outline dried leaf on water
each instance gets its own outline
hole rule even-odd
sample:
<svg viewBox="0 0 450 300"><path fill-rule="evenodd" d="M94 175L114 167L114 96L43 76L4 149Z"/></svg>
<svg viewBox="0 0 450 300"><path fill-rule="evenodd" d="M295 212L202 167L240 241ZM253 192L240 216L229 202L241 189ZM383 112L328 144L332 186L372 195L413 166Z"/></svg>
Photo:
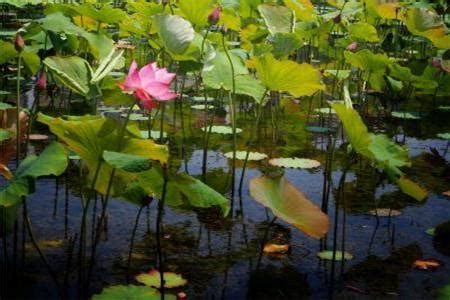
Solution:
<svg viewBox="0 0 450 300"><path fill-rule="evenodd" d="M434 270L440 267L442 264L439 260L433 259L419 259L415 261L414 260L413 266L414 268L422 270Z"/></svg>

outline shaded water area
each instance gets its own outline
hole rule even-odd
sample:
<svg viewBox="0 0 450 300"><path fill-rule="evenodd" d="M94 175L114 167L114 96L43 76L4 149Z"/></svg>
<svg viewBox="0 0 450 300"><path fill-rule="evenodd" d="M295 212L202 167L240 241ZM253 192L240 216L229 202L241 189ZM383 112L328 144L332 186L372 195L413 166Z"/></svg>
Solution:
<svg viewBox="0 0 450 300"><path fill-rule="evenodd" d="M309 108L319 108L319 99L304 99L299 102L289 98L275 99L275 111L265 110L253 150L265 153L270 157L305 157L320 160L321 166L310 170L284 169L287 179L320 207L329 194L328 214L330 219L330 230L326 238L320 241L312 239L284 221L278 219L249 195L249 180L268 170L267 161L247 163L241 192L239 186L243 163L236 161L235 194L231 197L231 162L223 154L232 150L232 137L212 132L208 143L206 173L202 175L204 155L202 127L206 118L203 111L191 109L192 99L185 98L182 112L178 103L167 107L164 130L169 136L162 141L170 146L172 168L202 179L210 186L230 199L232 209L229 217L223 217L218 210L164 208L162 252L167 270L181 274L189 281L186 286L175 291L183 291L192 299L319 299L329 297L331 292L337 299L382 298L429 299L435 296L437 289L449 282L450 266L450 252L438 247L426 230L448 220L450 215L450 199L441 194L449 189L450 175L446 141L435 139L436 133L450 131L449 113L424 110L422 120L395 120L371 109L363 116L372 131L386 133L409 148L413 164L407 172L410 177L423 185L431 194L422 204L401 193L396 186L386 183L367 161L359 161L344 173L347 149L339 131L335 140L326 134L309 132L304 127L322 125L338 129L338 121L334 115L308 114ZM80 200L79 160L72 160L68 169L62 177L40 179L36 184L36 192L28 198L29 215L35 236L67 297L73 299L86 297L79 294L77 250L82 211ZM99 293L103 287L134 282L133 276L157 267L155 231L157 204L156 200L143 210L137 225L129 271L128 262L130 243L139 207L114 198L109 204L90 284L89 295ZM49 299L59 297L53 280L28 238L22 251L22 231L17 236L1 240L4 255L0 256L2 268L2 298ZM239 107L238 127L244 129L238 138L238 149L246 150L245 143L253 133L254 116L251 104L242 101ZM353 260L335 263L319 260L316 252L334 247L352 253ZM415 259L432 258L443 262L441 267L433 271L416 270L412 265ZM290 253L271 255L262 252L263 245L271 241L290 245ZM228 123L227 106L217 103L213 124L219 125ZM100 195L89 210L88 231L92 230L94 221L99 219L101 202ZM376 208L391 208L402 213L398 216L380 217L369 214ZM334 142L337 148L332 152L331 176L328 181L324 168ZM31 147L37 153L45 146L34 142ZM14 238L18 239L18 251L13 255ZM35 132L45 132L45 126L36 125ZM111 117L121 113L105 112ZM181 135L182 121L186 137ZM139 121L143 130L147 122Z"/></svg>

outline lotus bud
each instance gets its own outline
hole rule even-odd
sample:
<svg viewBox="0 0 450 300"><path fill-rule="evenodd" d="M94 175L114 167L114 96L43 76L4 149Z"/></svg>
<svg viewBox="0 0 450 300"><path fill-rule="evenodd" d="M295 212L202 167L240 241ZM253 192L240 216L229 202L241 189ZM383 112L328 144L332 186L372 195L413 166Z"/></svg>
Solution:
<svg viewBox="0 0 450 300"><path fill-rule="evenodd" d="M341 14L338 14L337 16L333 18L334 23L337 24L341 22Z"/></svg>
<svg viewBox="0 0 450 300"><path fill-rule="evenodd" d="M216 7L208 16L208 23L211 25L216 25L218 22L220 18L221 7Z"/></svg>
<svg viewBox="0 0 450 300"><path fill-rule="evenodd" d="M38 78L36 84L37 89L41 91L46 89L47 85L47 76L45 72L43 71L41 71L38 76Z"/></svg>
<svg viewBox="0 0 450 300"><path fill-rule="evenodd" d="M15 37L15 38L14 44L16 51L21 52L25 47L25 42L22 36L18 33L17 33Z"/></svg>
<svg viewBox="0 0 450 300"><path fill-rule="evenodd" d="M358 47L358 43L357 42L353 42L349 44L346 49L349 51L354 52L356 51Z"/></svg>
<svg viewBox="0 0 450 300"><path fill-rule="evenodd" d="M187 300L187 294L183 292L179 292L177 295L177 300Z"/></svg>
<svg viewBox="0 0 450 300"><path fill-rule="evenodd" d="M432 60L431 65L436 68L439 69L441 69L442 68L441 59L436 57L433 57Z"/></svg>

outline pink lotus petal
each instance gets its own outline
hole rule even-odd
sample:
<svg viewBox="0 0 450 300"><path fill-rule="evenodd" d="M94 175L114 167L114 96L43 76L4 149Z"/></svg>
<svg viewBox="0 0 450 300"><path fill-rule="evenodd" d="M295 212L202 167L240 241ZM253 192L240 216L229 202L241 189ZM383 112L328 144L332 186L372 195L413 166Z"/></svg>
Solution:
<svg viewBox="0 0 450 300"><path fill-rule="evenodd" d="M127 90L132 91L139 88L141 85L141 80L139 74L137 70L137 64L134 60L130 67L128 75L123 85L124 89Z"/></svg>
<svg viewBox="0 0 450 300"><path fill-rule="evenodd" d="M173 92L167 91L166 93L159 95L157 99L155 100L164 101L171 100L177 98L178 96L178 94Z"/></svg>
<svg viewBox="0 0 450 300"><path fill-rule="evenodd" d="M155 72L155 79L160 82L168 84L173 80L176 75L175 73L170 73L164 68L160 69Z"/></svg>

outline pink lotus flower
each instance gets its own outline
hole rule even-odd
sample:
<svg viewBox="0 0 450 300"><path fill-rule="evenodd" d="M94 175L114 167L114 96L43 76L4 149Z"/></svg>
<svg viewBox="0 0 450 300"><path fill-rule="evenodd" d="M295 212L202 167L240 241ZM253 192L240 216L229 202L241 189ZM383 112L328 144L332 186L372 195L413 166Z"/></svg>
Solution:
<svg viewBox="0 0 450 300"><path fill-rule="evenodd" d="M208 21L210 25L214 25L217 24L220 18L221 9L220 7L216 7L208 16Z"/></svg>
<svg viewBox="0 0 450 300"><path fill-rule="evenodd" d="M349 51L354 52L357 50L358 46L357 42L353 42L349 44L346 49Z"/></svg>
<svg viewBox="0 0 450 300"><path fill-rule="evenodd" d="M139 100L143 107L150 110L158 105L152 100L163 101L171 100L177 97L177 94L169 91L169 87L176 74L167 72L166 68L158 68L156 62L146 65L139 70L138 70L136 61L133 61L131 65L127 76L124 83L120 84L119 87L124 91L133 93L135 97Z"/></svg>

